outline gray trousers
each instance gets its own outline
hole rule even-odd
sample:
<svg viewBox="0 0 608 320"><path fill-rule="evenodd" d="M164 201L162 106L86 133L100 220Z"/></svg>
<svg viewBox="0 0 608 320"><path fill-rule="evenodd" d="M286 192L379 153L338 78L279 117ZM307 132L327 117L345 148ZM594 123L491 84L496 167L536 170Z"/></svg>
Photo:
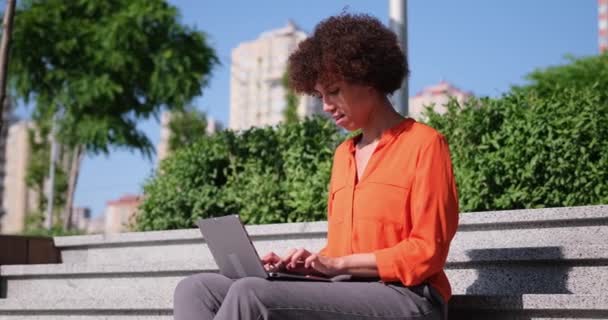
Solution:
<svg viewBox="0 0 608 320"><path fill-rule="evenodd" d="M208 319L231 320L242 319L246 320L275 319L389 319L443 320L447 318L446 306L440 295L431 287L425 284L414 287L406 287L378 282L335 282L281 281L250 277L234 280L215 273L200 273L185 278L177 286L174 293L174 320L201 320Z"/></svg>

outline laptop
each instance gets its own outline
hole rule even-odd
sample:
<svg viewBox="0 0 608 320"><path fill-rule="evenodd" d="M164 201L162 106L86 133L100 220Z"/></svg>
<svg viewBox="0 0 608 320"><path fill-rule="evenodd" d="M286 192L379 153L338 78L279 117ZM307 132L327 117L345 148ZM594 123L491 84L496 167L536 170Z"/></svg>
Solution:
<svg viewBox="0 0 608 320"><path fill-rule="evenodd" d="M292 274L285 272L272 272L266 271L258 254L243 224L238 215L228 215L228 216L200 219L197 224L219 269L221 274L229 278L234 279L246 277L257 277L272 280L286 280L319 281L328 282L343 281L351 279L351 275L340 275L333 277L325 277L309 275Z"/></svg>

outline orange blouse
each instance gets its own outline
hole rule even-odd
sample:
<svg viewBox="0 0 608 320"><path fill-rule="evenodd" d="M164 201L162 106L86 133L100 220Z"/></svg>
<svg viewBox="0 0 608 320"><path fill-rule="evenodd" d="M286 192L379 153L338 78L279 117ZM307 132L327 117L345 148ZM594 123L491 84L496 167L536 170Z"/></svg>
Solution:
<svg viewBox="0 0 608 320"><path fill-rule="evenodd" d="M443 269L447 258L449 246L458 226L458 196L448 146L444 137L435 130L412 119L407 119L383 133L360 179L356 180L355 145L354 137L343 142L335 152L329 191L328 210L328 235L327 244L320 254L333 257L344 256L357 253L375 253L380 279L385 282L399 281L408 287L428 281L448 302L451 295L451 287Z"/></svg>

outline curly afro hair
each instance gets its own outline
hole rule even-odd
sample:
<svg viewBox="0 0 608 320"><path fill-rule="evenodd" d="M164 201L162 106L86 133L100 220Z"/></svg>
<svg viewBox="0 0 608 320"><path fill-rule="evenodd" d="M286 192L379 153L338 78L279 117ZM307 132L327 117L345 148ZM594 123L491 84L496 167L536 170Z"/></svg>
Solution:
<svg viewBox="0 0 608 320"><path fill-rule="evenodd" d="M315 28L313 35L300 43L296 51L291 54L288 61L289 79L289 85L295 92L316 95L315 85L319 82L322 86L327 86L336 81L345 81L362 85L368 85L387 95L399 89L403 80L409 73L406 59L395 34L377 19L369 15L361 14L344 14L330 17L320 22Z"/></svg>

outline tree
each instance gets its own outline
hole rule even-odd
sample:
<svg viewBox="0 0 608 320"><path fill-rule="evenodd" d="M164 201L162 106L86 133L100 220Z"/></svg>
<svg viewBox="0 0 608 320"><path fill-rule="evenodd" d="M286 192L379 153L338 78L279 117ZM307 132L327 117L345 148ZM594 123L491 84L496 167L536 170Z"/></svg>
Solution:
<svg viewBox="0 0 608 320"><path fill-rule="evenodd" d="M189 107L182 111L177 111L170 114L169 127L170 132L169 145L169 149L171 152L192 144L206 134L207 126L207 121L205 113L198 110L192 107Z"/></svg>
<svg viewBox="0 0 608 320"><path fill-rule="evenodd" d="M11 61L11 82L18 97L35 102L34 118L39 124L48 121L58 112L62 115L58 122L58 141L73 151L72 165L69 174L68 200L64 221L69 224L73 196L78 176L78 168L84 154L108 154L111 148L125 148L138 151L149 158L154 150L151 142L136 126L138 120L157 117L164 106L170 110L183 108L193 97L201 94L202 87L207 84L212 68L219 63L214 51L207 43L205 34L180 23L177 9L162 0L124 0L106 1L86 0L74 1L52 0L32 0L17 10L14 29L13 52L14 57Z"/></svg>
<svg viewBox="0 0 608 320"><path fill-rule="evenodd" d="M298 122L299 120L297 111L299 103L299 98L291 88L289 85L289 81L288 70L283 74L282 81L282 85L285 91L286 106L283 113L285 122L290 123Z"/></svg>
<svg viewBox="0 0 608 320"><path fill-rule="evenodd" d="M48 199L44 197L45 185L51 182L48 176L50 163L49 159L51 146L49 140L40 138L48 136L48 128L38 128L29 128L29 137L30 156L27 166L26 183L36 194L37 203L36 208L33 212L28 212L26 227L26 232L34 230L43 230L44 214ZM66 166L63 165L66 161L65 157L70 155L66 152L61 152L63 156L58 162L53 183L54 192L53 197L54 208L60 208L66 204L66 193L68 189L68 182ZM53 227L57 227L59 219L57 219L58 210L53 210Z"/></svg>

